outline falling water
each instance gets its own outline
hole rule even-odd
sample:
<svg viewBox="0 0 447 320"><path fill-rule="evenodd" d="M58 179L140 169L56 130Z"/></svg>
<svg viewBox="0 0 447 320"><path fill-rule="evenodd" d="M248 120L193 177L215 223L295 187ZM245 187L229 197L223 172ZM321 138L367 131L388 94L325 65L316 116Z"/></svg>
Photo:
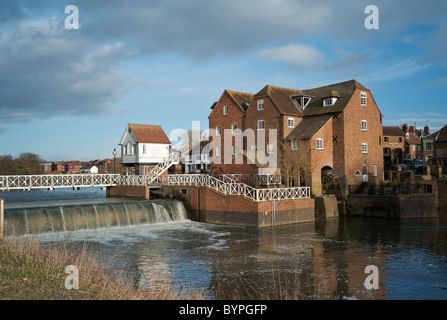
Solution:
<svg viewBox="0 0 447 320"><path fill-rule="evenodd" d="M147 224L165 223L188 220L187 214L182 202L177 200L153 200L149 201L110 203L41 207L21 209L17 208L5 210L5 235L12 236L32 235L45 233L96 229Z"/></svg>

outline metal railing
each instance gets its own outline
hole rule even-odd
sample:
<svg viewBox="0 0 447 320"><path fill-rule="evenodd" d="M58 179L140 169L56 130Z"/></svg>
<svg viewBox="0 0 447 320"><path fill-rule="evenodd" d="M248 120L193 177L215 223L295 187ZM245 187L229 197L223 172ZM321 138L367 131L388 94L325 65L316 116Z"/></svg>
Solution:
<svg viewBox="0 0 447 320"><path fill-rule="evenodd" d="M197 186L205 186L218 192L225 195L235 195L244 197L256 202L261 201L283 200L290 199L295 199L310 198L310 187L304 187L281 188L261 189L257 189L243 183L236 182L232 178L223 176L223 180L220 180L210 175L190 174L181 174L177 175L167 175L159 176L155 181L154 179L153 184L172 185Z"/></svg>
<svg viewBox="0 0 447 320"><path fill-rule="evenodd" d="M120 174L65 174L63 175L26 175L0 176L0 191L19 190L44 189L49 189L73 187L101 187L114 186L120 183Z"/></svg>

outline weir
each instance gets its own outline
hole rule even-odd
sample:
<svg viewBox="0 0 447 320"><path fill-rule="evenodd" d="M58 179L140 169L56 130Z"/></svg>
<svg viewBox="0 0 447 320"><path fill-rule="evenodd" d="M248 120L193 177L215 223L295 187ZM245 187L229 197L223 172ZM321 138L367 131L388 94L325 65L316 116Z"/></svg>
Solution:
<svg viewBox="0 0 447 320"><path fill-rule="evenodd" d="M44 233L55 233L82 230L91 230L103 228L121 227L148 224L164 223L188 220L187 213L183 204L180 200L158 200L112 203L106 203L42 207L22 208L4 209L4 223L3 230L4 236L11 236L36 235Z"/></svg>

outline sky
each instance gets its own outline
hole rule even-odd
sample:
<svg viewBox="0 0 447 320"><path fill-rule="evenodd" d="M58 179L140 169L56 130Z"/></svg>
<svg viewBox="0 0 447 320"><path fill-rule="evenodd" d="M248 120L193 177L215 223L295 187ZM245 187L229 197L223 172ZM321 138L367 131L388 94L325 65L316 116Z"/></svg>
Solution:
<svg viewBox="0 0 447 320"><path fill-rule="evenodd" d="M193 128L193 121L200 121L200 129L207 129L210 108L226 89L257 94L266 84L297 89L307 89L355 79L370 90L384 117L383 124L387 126L415 125L419 128L428 125L433 132L447 124L447 1L441 0L260 0L137 0L129 1L107 0L1 0L0 9L0 155L17 156L24 152L36 153L48 161L88 160L111 158L128 123L153 124L161 125L172 141L177 140L176 132ZM369 5L376 5L378 29L368 29L365 25L372 12L364 10ZM77 6L79 29L66 28L66 22L72 23L72 11L65 13L67 5Z"/></svg>

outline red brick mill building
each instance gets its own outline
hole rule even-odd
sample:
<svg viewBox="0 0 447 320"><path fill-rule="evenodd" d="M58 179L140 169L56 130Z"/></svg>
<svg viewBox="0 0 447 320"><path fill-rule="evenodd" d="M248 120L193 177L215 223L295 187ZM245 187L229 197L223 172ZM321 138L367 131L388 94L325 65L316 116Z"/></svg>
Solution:
<svg viewBox="0 0 447 320"><path fill-rule="evenodd" d="M303 169L299 177L292 180L292 184L311 186L313 194L322 194L322 176L329 172L340 177L345 177L348 185L357 185L369 179L383 179L383 147L382 114L376 103L370 90L363 86L355 80L351 80L317 88L301 90L267 85L255 94L225 90L218 101L213 104L209 117L211 160L211 171L215 174L262 174L283 173L288 163L300 163Z"/></svg>

